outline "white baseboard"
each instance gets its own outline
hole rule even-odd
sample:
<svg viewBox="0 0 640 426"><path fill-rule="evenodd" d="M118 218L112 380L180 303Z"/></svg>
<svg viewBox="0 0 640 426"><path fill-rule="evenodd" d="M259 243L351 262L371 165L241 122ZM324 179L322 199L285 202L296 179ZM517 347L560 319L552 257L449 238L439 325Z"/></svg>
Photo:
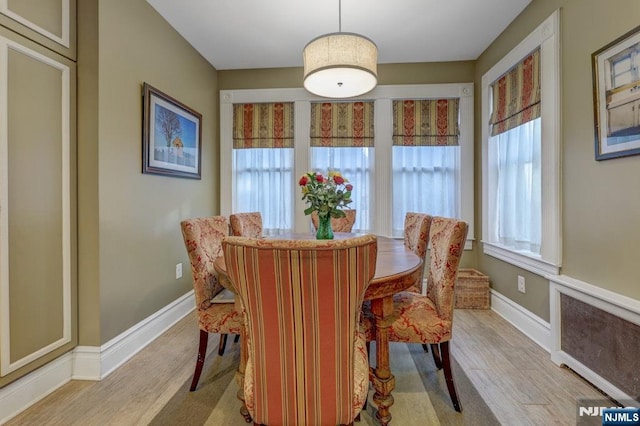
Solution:
<svg viewBox="0 0 640 426"><path fill-rule="evenodd" d="M550 324L539 317L500 293L492 289L491 292L491 308L528 337L548 352L550 352L551 332L551 328Z"/></svg>
<svg viewBox="0 0 640 426"><path fill-rule="evenodd" d="M191 291L100 347L80 346L38 369L0 389L0 424L4 423L71 380L101 380L120 366L194 309L194 292Z"/></svg>
<svg viewBox="0 0 640 426"><path fill-rule="evenodd" d="M73 351L73 362L72 379L79 380L99 380L103 377L101 373L102 369L102 360L101 349L100 347L86 346L76 346Z"/></svg>
<svg viewBox="0 0 640 426"><path fill-rule="evenodd" d="M0 389L0 424L3 424L24 410L48 395L71 380L73 364L73 357L71 353L67 353L60 357L14 382Z"/></svg>
<svg viewBox="0 0 640 426"><path fill-rule="evenodd" d="M80 380L101 380L116 369L163 333L174 324L188 314L194 309L195 303L193 290L183 296L106 343L99 348L83 346L79 346L74 349L74 366L73 379Z"/></svg>

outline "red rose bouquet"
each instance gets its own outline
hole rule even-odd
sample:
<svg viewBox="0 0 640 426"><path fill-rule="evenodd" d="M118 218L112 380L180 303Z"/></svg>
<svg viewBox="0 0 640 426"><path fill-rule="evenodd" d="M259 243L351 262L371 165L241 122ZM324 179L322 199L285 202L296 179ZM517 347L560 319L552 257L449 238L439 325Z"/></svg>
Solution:
<svg viewBox="0 0 640 426"><path fill-rule="evenodd" d="M342 209L352 202L351 197L351 193L353 186L337 171L330 171L327 177L319 173L309 172L302 176L299 181L302 192L302 199L307 202L308 206L304 211L305 215L310 215L313 211L317 211L319 217L332 217L337 218L346 216Z"/></svg>

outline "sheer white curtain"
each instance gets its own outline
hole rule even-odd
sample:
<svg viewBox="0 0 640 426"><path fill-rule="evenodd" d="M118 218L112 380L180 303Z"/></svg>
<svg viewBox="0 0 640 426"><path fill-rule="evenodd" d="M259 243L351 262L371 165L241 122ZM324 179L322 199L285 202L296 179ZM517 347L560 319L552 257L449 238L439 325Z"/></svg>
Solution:
<svg viewBox="0 0 640 426"><path fill-rule="evenodd" d="M311 167L313 172L326 173L331 170L338 170L353 185L352 202L349 207L357 210L353 232L371 232L371 209L374 204L372 199L374 189L372 185L372 175L371 171L374 163L374 148L350 147L311 147Z"/></svg>
<svg viewBox="0 0 640 426"><path fill-rule="evenodd" d="M265 235L272 235L292 230L293 204L292 195L293 169L293 148L249 148L249 149L233 149L233 172L235 176L235 188L233 192L234 212L248 212L257 211L261 212L263 221L263 231Z"/></svg>
<svg viewBox="0 0 640 426"><path fill-rule="evenodd" d="M489 144L495 148L497 161L496 168L497 184L494 224L493 228L497 234L493 236L493 240L503 245L517 250L528 251L536 254L540 254L541 233L541 119L538 118L489 139Z"/></svg>
<svg viewBox="0 0 640 426"><path fill-rule="evenodd" d="M436 216L459 217L458 195L460 188L459 176L460 152L460 146L392 146L393 202L392 233L394 237L402 237L404 232L404 219L407 212L416 212L425 213Z"/></svg>

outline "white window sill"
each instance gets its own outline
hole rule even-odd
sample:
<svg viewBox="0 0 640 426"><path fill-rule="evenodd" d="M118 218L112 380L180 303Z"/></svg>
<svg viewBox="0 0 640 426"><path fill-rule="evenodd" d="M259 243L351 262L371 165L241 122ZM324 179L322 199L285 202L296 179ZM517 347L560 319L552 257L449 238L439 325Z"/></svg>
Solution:
<svg viewBox="0 0 640 426"><path fill-rule="evenodd" d="M484 254L494 257L521 268L541 276L545 276L548 274L558 275L560 270L560 265L556 265L544 260L539 256L529 253L516 251L494 244L483 241L483 250Z"/></svg>

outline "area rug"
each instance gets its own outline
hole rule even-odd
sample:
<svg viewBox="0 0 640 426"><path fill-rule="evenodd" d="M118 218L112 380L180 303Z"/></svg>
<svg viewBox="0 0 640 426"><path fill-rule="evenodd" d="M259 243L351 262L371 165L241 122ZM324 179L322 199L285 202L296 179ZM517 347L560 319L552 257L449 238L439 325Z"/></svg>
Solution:
<svg viewBox="0 0 640 426"><path fill-rule="evenodd" d="M500 424L457 363L453 360L453 372L460 399L463 406L463 413L454 412L447 390L442 370L436 370L430 353L425 353L420 345L412 345L393 343L390 347L391 369L396 378L396 387L393 392L394 403L391 409L392 418L391 425L495 425ZM236 396L238 389L234 376L239 360L239 343L228 344L224 357L214 352L208 355L198 387L195 392L189 392L191 378L187 380L158 413L150 424L155 426L174 425L198 426L202 425L219 426L247 425L239 412L240 403ZM355 425L376 425L375 414L375 405L372 400L373 391L370 391L367 409L361 413L361 421Z"/></svg>

